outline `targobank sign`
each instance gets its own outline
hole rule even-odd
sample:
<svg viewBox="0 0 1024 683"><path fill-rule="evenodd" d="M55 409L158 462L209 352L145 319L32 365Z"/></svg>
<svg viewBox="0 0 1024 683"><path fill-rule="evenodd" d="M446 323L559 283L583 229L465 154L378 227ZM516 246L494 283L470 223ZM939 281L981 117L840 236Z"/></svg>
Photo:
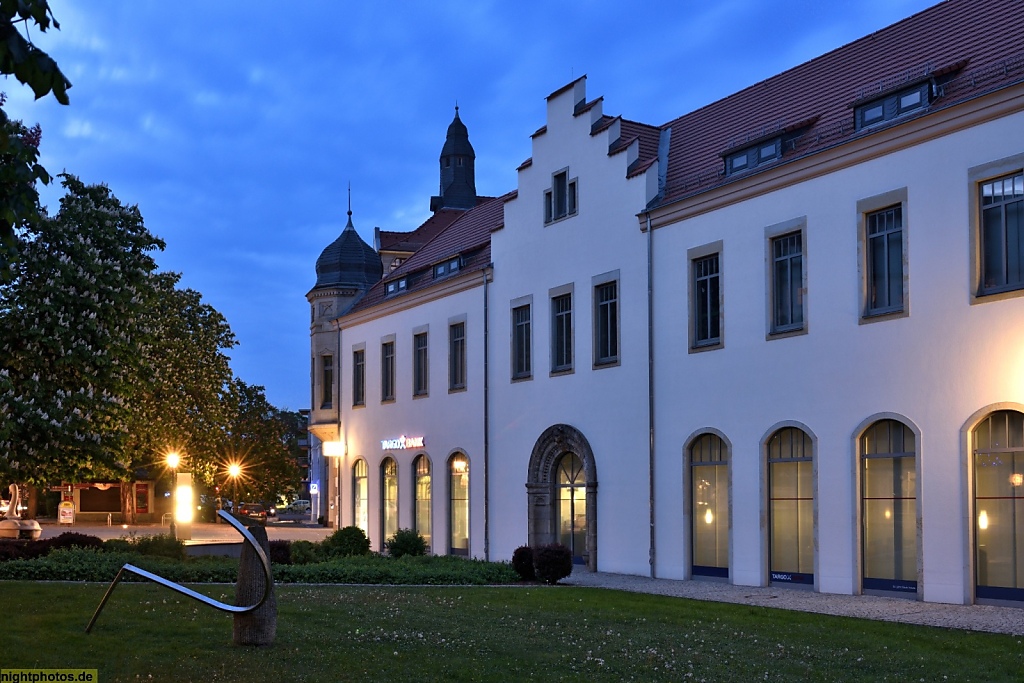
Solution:
<svg viewBox="0 0 1024 683"><path fill-rule="evenodd" d="M408 437L403 435L397 438L381 440L381 446L382 450L401 450L417 448L424 448L424 437Z"/></svg>

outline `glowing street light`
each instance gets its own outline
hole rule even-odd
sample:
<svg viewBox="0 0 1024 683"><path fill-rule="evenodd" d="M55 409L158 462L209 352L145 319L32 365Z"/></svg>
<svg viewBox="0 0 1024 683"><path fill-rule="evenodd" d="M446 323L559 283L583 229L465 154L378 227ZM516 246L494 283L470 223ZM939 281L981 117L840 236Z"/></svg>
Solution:
<svg viewBox="0 0 1024 683"><path fill-rule="evenodd" d="M232 480L233 486L233 499L232 514L238 514L238 479L242 473L242 466L238 463L230 463L228 466L227 471Z"/></svg>
<svg viewBox="0 0 1024 683"><path fill-rule="evenodd" d="M185 472L179 473L177 468L181 465L182 459L179 453L172 451L166 457L166 465L172 470L173 510L170 532L172 537L181 540L191 540L191 525L194 515L192 475Z"/></svg>

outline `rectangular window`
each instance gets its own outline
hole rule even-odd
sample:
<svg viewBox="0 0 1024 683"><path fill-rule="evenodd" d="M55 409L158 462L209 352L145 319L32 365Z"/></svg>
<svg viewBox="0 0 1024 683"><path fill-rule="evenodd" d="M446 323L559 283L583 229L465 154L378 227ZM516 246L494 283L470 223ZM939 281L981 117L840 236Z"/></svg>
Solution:
<svg viewBox="0 0 1024 683"><path fill-rule="evenodd" d="M804 322L803 297L803 256L802 235L799 231L772 239L772 287L773 305L772 332L784 332L801 329Z"/></svg>
<svg viewBox="0 0 1024 683"><path fill-rule="evenodd" d="M694 346L706 346L718 344L721 340L720 319L720 288L719 253L693 260L693 284L694 300L693 304L694 320Z"/></svg>
<svg viewBox="0 0 1024 683"><path fill-rule="evenodd" d="M531 354L531 306L527 304L512 309L512 379L521 379L530 377L532 373Z"/></svg>
<svg viewBox="0 0 1024 683"><path fill-rule="evenodd" d="M573 366L572 327L572 293L552 297L552 372L559 372L571 370Z"/></svg>
<svg viewBox="0 0 1024 683"><path fill-rule="evenodd" d="M414 396L420 396L428 394L428 339L426 333L414 334L413 345L413 392Z"/></svg>
<svg viewBox="0 0 1024 683"><path fill-rule="evenodd" d="M357 350L353 352L353 384L352 388L353 400L353 406L360 406L365 405L365 350Z"/></svg>
<svg viewBox="0 0 1024 683"><path fill-rule="evenodd" d="M903 307L904 274L903 269L903 229L902 206L895 206L866 214L867 276L867 298L866 315L876 315L901 311Z"/></svg>
<svg viewBox="0 0 1024 683"><path fill-rule="evenodd" d="M552 175L552 187L545 191L545 224L577 213L577 180L569 178L567 169Z"/></svg>
<svg viewBox="0 0 1024 683"><path fill-rule="evenodd" d="M331 408L334 391L334 380L333 355L325 355L321 357L322 378L321 389L321 408Z"/></svg>
<svg viewBox="0 0 1024 683"><path fill-rule="evenodd" d="M1020 172L986 182L980 185L981 215L981 294L989 294L1024 288L1024 173Z"/></svg>
<svg viewBox="0 0 1024 683"><path fill-rule="evenodd" d="M614 281L596 285L594 289L594 298L595 312L594 317L595 329L594 333L595 347L595 365L602 365L615 363L619 360L618 347L619 338L618 305L618 283Z"/></svg>
<svg viewBox="0 0 1024 683"><path fill-rule="evenodd" d="M382 343L381 348L381 402L395 401L395 343L392 341Z"/></svg>
<svg viewBox="0 0 1024 683"><path fill-rule="evenodd" d="M466 351L465 322L459 322L449 326L449 390L460 390L466 388Z"/></svg>

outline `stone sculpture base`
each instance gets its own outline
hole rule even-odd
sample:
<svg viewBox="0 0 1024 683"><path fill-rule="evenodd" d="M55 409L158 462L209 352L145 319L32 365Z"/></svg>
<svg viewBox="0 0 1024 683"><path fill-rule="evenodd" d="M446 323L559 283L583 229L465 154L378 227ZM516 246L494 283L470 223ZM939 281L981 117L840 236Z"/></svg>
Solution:
<svg viewBox="0 0 1024 683"><path fill-rule="evenodd" d="M0 521L0 538L17 539L36 540L40 537L42 530L38 522L34 520L4 519Z"/></svg>

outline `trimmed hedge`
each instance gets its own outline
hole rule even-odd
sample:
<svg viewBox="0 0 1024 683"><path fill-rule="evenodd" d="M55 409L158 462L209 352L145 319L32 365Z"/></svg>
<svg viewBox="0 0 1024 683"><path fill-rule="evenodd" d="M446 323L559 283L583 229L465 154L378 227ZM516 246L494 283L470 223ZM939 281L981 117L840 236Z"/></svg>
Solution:
<svg viewBox="0 0 1024 683"><path fill-rule="evenodd" d="M426 554L426 541L416 530L411 529L400 529L391 537L385 541L385 547L389 556L397 559L406 556L422 556Z"/></svg>
<svg viewBox="0 0 1024 683"><path fill-rule="evenodd" d="M366 555L370 553L370 542L361 528L356 526L347 526L334 532L319 544L320 550L325 557L345 557Z"/></svg>
<svg viewBox="0 0 1024 683"><path fill-rule="evenodd" d="M536 573L534 567L534 560L533 551L530 546L520 546L513 552L512 561L512 567L523 581L532 581L536 580Z"/></svg>
<svg viewBox="0 0 1024 683"><path fill-rule="evenodd" d="M569 576L573 568L571 551L564 545L557 543L537 547L533 552L534 560L534 566L537 578L542 581L549 584L555 584L560 580Z"/></svg>
<svg viewBox="0 0 1024 683"><path fill-rule="evenodd" d="M515 583L519 578L508 563L493 563L450 556L435 556L388 558L375 555L333 559L329 561L303 565L282 565L274 567L275 582L282 583L378 584L404 585L486 585ZM143 556L136 553L102 552L95 549L70 548L55 551L44 557L31 560L18 559L0 564L0 580L52 580L110 582L124 564L129 563L160 575L170 580L185 583L234 583L237 577L238 561L232 558L200 557L179 561L157 556ZM143 580L127 574L124 580Z"/></svg>

